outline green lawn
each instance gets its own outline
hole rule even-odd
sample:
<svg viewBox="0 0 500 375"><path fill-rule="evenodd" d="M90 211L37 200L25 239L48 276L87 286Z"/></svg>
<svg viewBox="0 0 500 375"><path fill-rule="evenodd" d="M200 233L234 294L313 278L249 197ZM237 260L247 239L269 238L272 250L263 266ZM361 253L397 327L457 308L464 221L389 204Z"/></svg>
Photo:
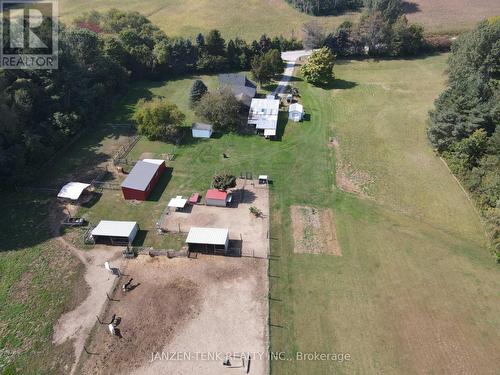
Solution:
<svg viewBox="0 0 500 375"><path fill-rule="evenodd" d="M136 160L144 151L156 154L175 152L177 158L168 164L172 171L152 200L139 205L123 204L119 192L105 192L100 201L86 213L91 219L114 218L138 220L147 233L143 244L158 246L180 246L182 238L161 237L153 233L156 220L170 197L195 191L205 192L215 171L227 170L237 174L243 171L269 174L274 182L271 188L272 218L272 257L270 264L271 345L273 351L298 352L348 352L352 359L345 363L318 361L272 361L272 374L389 373L493 373L496 366L500 306L498 269L488 252L483 229L472 207L452 177L427 144L425 133L427 113L445 82L446 55L411 60L389 61L340 62L336 68L337 79L331 89L319 89L297 81L310 120L299 124L281 122L282 140L273 142L254 136L226 135L208 140L188 140L178 148L158 142L140 141L129 156ZM294 254L289 209L298 203L333 209L343 256ZM369 175L374 182L368 186L369 199L362 199L340 191L335 184L335 154L327 144L330 136L339 138L342 157L354 169ZM189 121L195 118L187 106L187 94L194 77L151 87L140 86L146 96L161 95L178 104L187 113ZM122 116L129 116L136 98L134 93L128 102L124 100ZM203 77L214 88L214 78Z"/></svg>
<svg viewBox="0 0 500 375"><path fill-rule="evenodd" d="M90 10L104 11L114 7L126 11L138 11L147 16L170 36L195 36L200 32L207 32L212 29L219 29L226 39L238 37L251 41L258 38L265 33L271 36L300 36L302 25L315 18L330 29L335 27L345 20L353 20L358 18L358 14L349 14L333 17L322 17L316 18L299 12L290 6L283 0L252 0L237 2L226 0L151 0L147 1L129 0L62 0L59 4L63 22L69 22L76 16Z"/></svg>
<svg viewBox="0 0 500 375"><path fill-rule="evenodd" d="M48 198L26 194L12 194L2 193L0 224L1 228L0 235L0 374L52 374L65 372L64 367L71 364L73 359L72 344L68 343L56 348L51 345L53 326L65 309L71 309L85 293L85 287L73 288L83 280L83 267L52 239L48 225L48 211L50 202Z"/></svg>
<svg viewBox="0 0 500 375"><path fill-rule="evenodd" d="M142 139L131 152L130 158L136 159L144 152L158 154L174 152L176 157L150 201L135 205L124 202L119 191L106 190L94 206L81 210L93 222L103 219L137 219L143 231L140 242L158 247L179 248L183 236L159 236L154 233L155 224L170 196L205 191L216 171L265 173L271 175L272 237L270 268L271 349L292 354L299 352L342 352L350 354L351 360L343 363L322 361L272 361L272 374L477 373L495 373L498 361L500 286L498 270L486 247L484 232L474 211L455 181L429 147L425 135L427 112L444 86L446 55L411 60L338 62L334 87L322 90L297 81L310 120L299 124L280 121L281 141L272 142L256 136L225 135L207 140L191 140L188 136L179 147ZM20 373L35 373L38 368L55 373L68 357L61 354L59 363L54 348L49 344L52 324L71 298L69 291L77 274L69 272L71 263L60 269L57 260L68 258L55 256L59 251L46 228L38 225L38 218L47 218L47 203L39 198L16 196L3 202L2 249L0 256L0 365L14 361ZM296 203L333 209L343 256L294 254L289 209ZM130 89L128 95L106 121L128 122L138 97L164 96L187 113L187 124L196 118L188 106L188 93L195 76L162 84L142 84ZM341 158L355 169L369 175L374 182L368 186L369 199L362 199L341 191L335 185L335 151L327 145L330 136L339 138ZM82 137L75 147L76 155L109 154L117 137L106 127ZM55 176L72 169L63 159L51 174ZM52 274L69 276L67 281L55 284ZM216 77L202 77L211 89L216 86ZM70 164L81 165L80 156L67 157ZM29 328L25 334L19 332L26 324Z"/></svg>

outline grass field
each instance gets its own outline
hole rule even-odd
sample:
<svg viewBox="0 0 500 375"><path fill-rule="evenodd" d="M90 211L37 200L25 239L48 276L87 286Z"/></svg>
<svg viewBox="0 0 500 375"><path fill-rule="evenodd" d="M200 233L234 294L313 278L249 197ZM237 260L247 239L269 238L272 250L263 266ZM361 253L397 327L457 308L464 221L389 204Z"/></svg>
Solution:
<svg viewBox="0 0 500 375"><path fill-rule="evenodd" d="M74 259L52 239L48 223L49 200L45 197L40 197L23 194L12 194L2 193L0 224L2 228L0 232L0 374L25 374L64 373L66 365L71 364L72 358L71 342L56 348L51 345L53 325L65 309L71 309L77 304L86 292L83 286L73 289L81 281L83 268Z"/></svg>
<svg viewBox="0 0 500 375"><path fill-rule="evenodd" d="M146 231L145 245L180 246L182 238L163 239L152 232L155 222L170 196L206 190L215 171L266 173L272 177L272 256L270 262L271 345L273 351L285 351L292 356L299 352L349 353L352 360L342 363L327 361L272 361L272 374L387 373L494 373L498 361L499 319L498 270L487 250L484 231L471 205L452 177L427 144L425 133L427 113L445 83L446 55L412 60L390 61L339 62L336 68L337 79L332 88L322 90L297 81L310 120L299 124L281 122L282 141L271 142L255 136L226 135L208 140L191 141L178 147L141 139L129 157L136 159L144 152L158 154L175 151L176 159L170 163L171 172L152 201L137 206L122 204L119 192L105 195L87 214L94 219L106 217L138 220ZM333 209L343 256L294 254L290 210L294 204ZM335 185L335 157L341 157L354 170L361 171L373 181L367 188L369 198L363 199L341 191ZM190 120L194 118L187 105L187 92L195 76L162 85L137 87L145 96L162 95L185 110ZM138 93L132 90L130 99L123 103L121 118L129 117ZM333 135L339 140L339 155L327 144ZM214 78L202 77L213 88Z"/></svg>
<svg viewBox="0 0 500 375"><path fill-rule="evenodd" d="M64 22L69 22L75 17L90 9L102 11L115 7L123 10L138 11L144 14L171 36L194 36L200 32L205 32L215 28L221 30L225 39L239 37L249 41L258 38L264 33L272 36L279 35L301 37L301 28L304 23L314 19L330 30L346 20L357 20L360 13L351 13L338 16L314 17L298 12L283 0L252 0L235 3L229 0L150 0L146 2L135 0L60 0L60 13ZM406 9L410 20L424 25L429 32L452 32L470 29L483 18L500 14L500 3L495 0L477 0L473 4L466 0L416 0L406 2Z"/></svg>

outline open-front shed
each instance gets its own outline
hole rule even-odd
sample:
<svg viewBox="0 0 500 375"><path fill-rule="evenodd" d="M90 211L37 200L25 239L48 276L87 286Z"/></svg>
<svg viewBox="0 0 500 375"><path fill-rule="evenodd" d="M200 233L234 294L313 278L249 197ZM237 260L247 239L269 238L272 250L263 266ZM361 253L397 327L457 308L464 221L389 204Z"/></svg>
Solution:
<svg viewBox="0 0 500 375"><path fill-rule="evenodd" d="M211 254L227 254L229 247L229 230L226 228L211 228L191 227L186 240L190 251Z"/></svg>
<svg viewBox="0 0 500 375"><path fill-rule="evenodd" d="M102 220L91 232L92 237L96 243L101 243L115 245L131 245L135 238L139 230L139 226L137 222L131 221L118 221Z"/></svg>

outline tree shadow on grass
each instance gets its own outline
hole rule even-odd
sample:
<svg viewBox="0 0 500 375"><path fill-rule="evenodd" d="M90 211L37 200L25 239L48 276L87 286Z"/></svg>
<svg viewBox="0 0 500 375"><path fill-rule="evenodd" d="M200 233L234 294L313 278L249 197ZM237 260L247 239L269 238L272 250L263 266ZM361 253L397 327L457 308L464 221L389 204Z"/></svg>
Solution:
<svg viewBox="0 0 500 375"><path fill-rule="evenodd" d="M353 88L357 86L356 82L339 79L334 79L329 81L316 84L315 86L322 89L327 90L338 89L342 90L349 89Z"/></svg>
<svg viewBox="0 0 500 375"><path fill-rule="evenodd" d="M159 179L157 183L147 199L147 201L159 201L161 198L166 188L172 177L173 168L169 167L168 166L162 175Z"/></svg>

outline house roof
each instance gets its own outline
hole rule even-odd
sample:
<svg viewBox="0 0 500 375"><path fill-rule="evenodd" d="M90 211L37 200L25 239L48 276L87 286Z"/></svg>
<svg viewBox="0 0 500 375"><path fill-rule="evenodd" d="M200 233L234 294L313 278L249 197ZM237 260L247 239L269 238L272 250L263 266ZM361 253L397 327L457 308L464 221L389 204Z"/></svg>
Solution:
<svg viewBox="0 0 500 375"><path fill-rule="evenodd" d="M77 182L70 182L68 183L62 187L57 196L59 198L63 198L73 200L78 200L81 195L85 189L86 189L91 185L89 184Z"/></svg>
<svg viewBox="0 0 500 375"><path fill-rule="evenodd" d="M94 236L119 237L125 237L129 238L134 232L137 226L137 222L131 221L113 221L103 220L92 230L91 235Z"/></svg>
<svg viewBox="0 0 500 375"><path fill-rule="evenodd" d="M244 74L234 73L224 74L219 75L219 83L221 87L228 87L233 93L237 97L243 94L244 95L253 98L256 94L256 85L247 78Z"/></svg>
<svg viewBox="0 0 500 375"><path fill-rule="evenodd" d="M252 101L249 112L248 123L256 125L256 129L275 129L277 128L280 100L271 98L253 98Z"/></svg>
<svg viewBox="0 0 500 375"><path fill-rule="evenodd" d="M137 190L144 191L146 190L149 184L158 170L161 164L149 162L142 160L143 161L138 161L130 172L126 179L122 182L121 187Z"/></svg>
<svg viewBox="0 0 500 375"><path fill-rule="evenodd" d="M192 125L192 129L199 130L211 130L213 129L213 125L204 123L193 123Z"/></svg>
<svg viewBox="0 0 500 375"><path fill-rule="evenodd" d="M191 227L186 240L186 243L199 244L225 245L227 241L229 236L229 232L227 228L211 228Z"/></svg>
<svg viewBox="0 0 500 375"><path fill-rule="evenodd" d="M219 189L211 189L207 191L205 199L223 200L226 200L228 195L227 192L218 190Z"/></svg>
<svg viewBox="0 0 500 375"><path fill-rule="evenodd" d="M243 86L252 88L256 89L256 85L251 81L247 78L245 74L237 73L229 73L227 74L220 74L219 77L219 82L221 86Z"/></svg>

